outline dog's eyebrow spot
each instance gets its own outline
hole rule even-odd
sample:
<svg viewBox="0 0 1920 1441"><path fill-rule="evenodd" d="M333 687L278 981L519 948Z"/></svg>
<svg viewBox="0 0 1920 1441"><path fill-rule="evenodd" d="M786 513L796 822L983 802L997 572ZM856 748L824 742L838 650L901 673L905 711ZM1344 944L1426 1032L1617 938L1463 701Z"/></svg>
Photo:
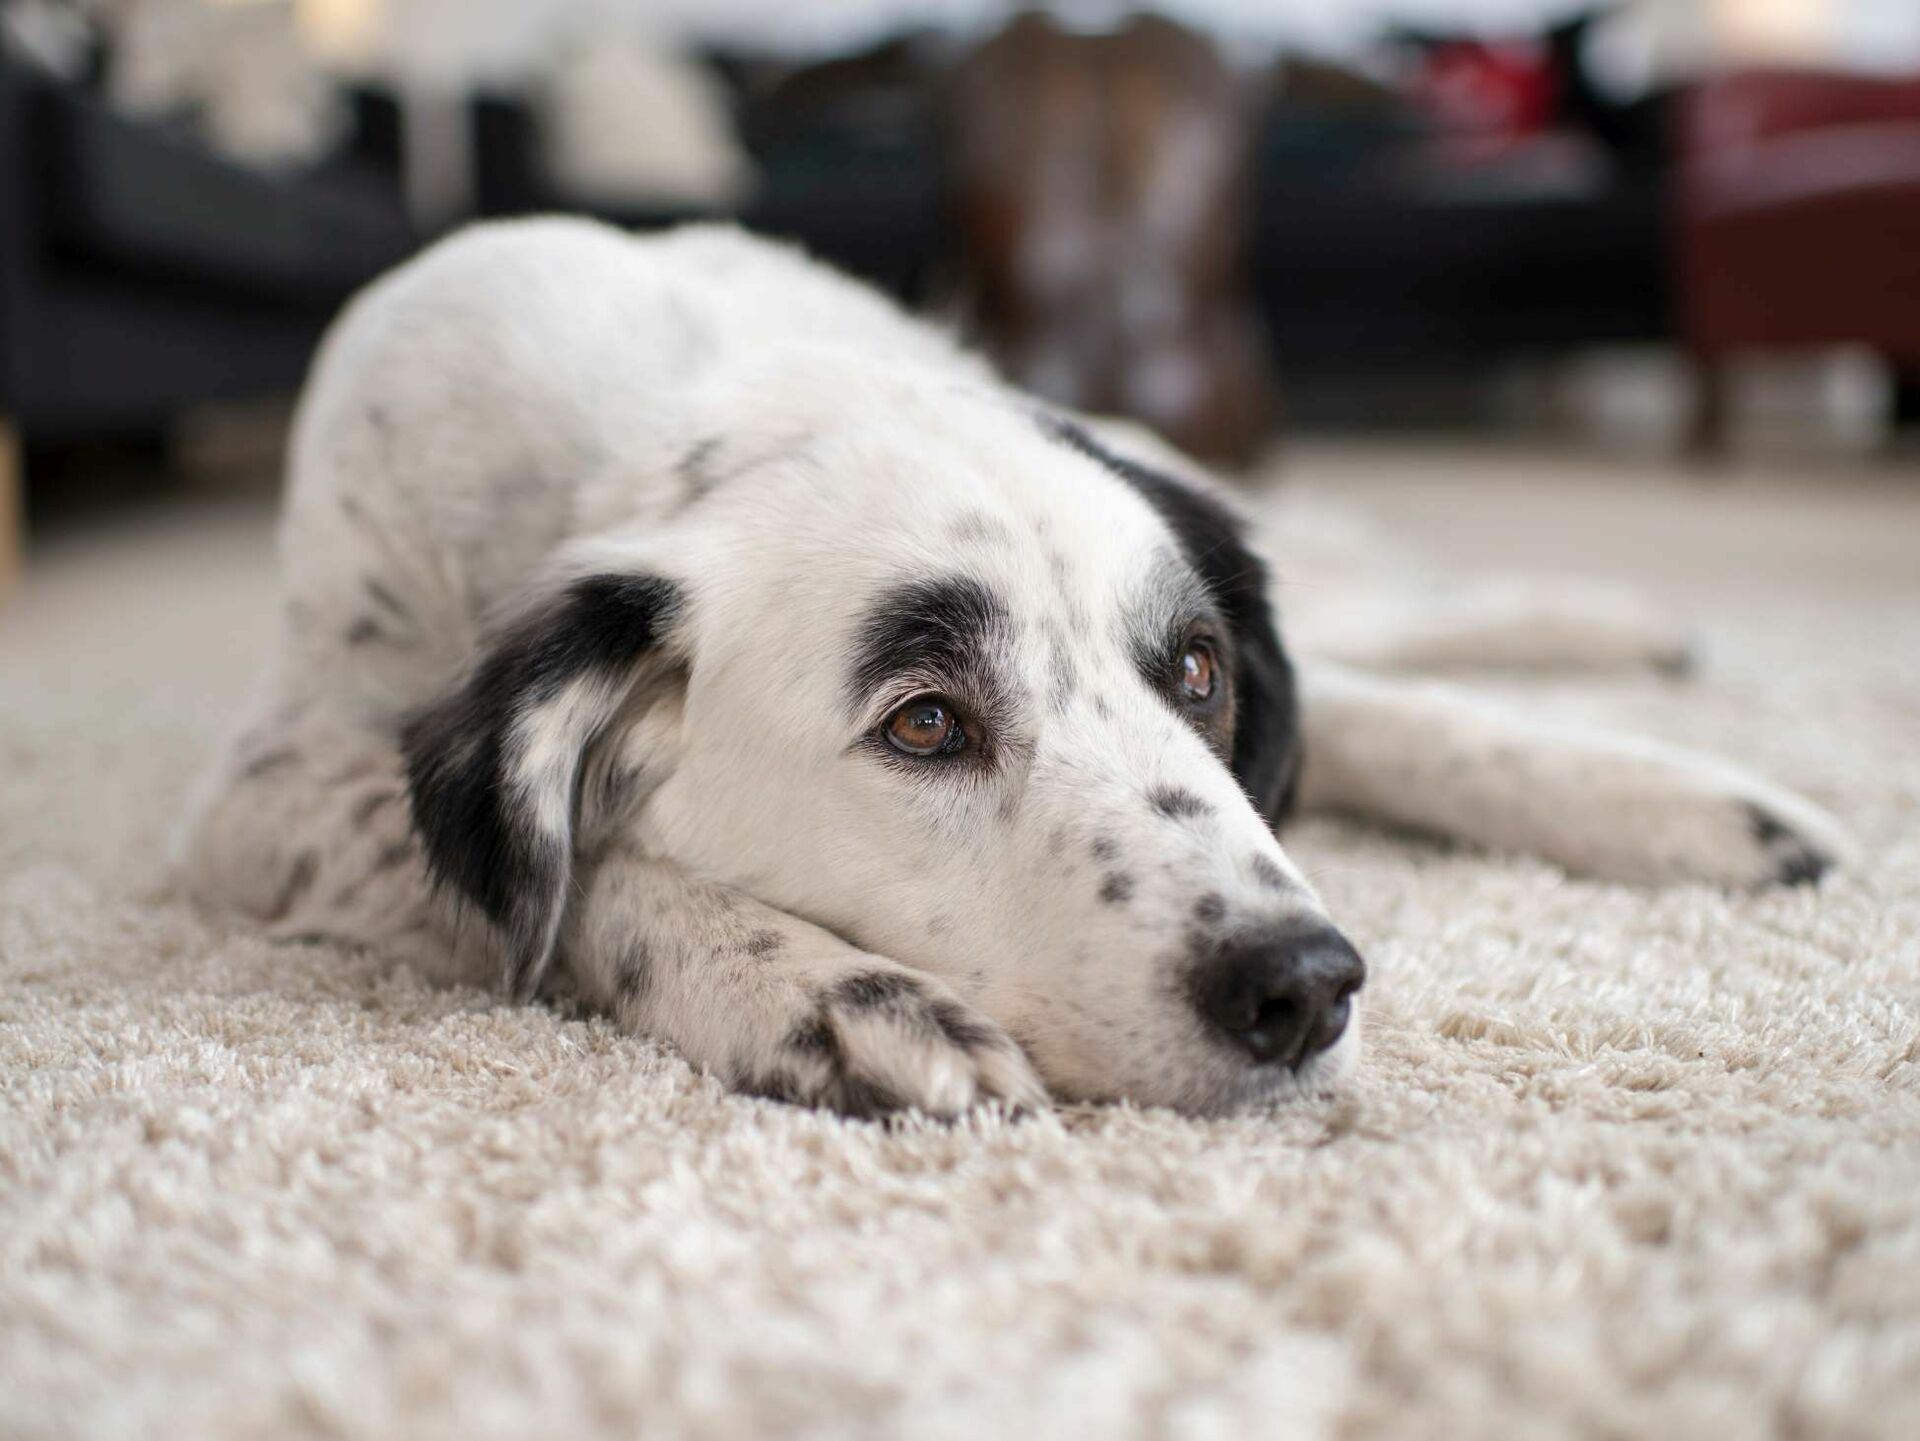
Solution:
<svg viewBox="0 0 1920 1441"><path fill-rule="evenodd" d="M1197 818L1213 814L1211 805L1191 791L1176 786L1155 786L1147 792L1147 800L1156 813L1168 819Z"/></svg>
<svg viewBox="0 0 1920 1441"><path fill-rule="evenodd" d="M1193 916L1196 921L1208 924L1216 923L1224 917L1226 908L1223 897L1215 892L1209 892L1200 896L1193 906Z"/></svg>
<svg viewBox="0 0 1920 1441"><path fill-rule="evenodd" d="M1104 879L1098 896L1102 902L1111 905L1123 904L1132 897L1134 886L1133 878L1126 873L1117 871L1108 874Z"/></svg>
<svg viewBox="0 0 1920 1441"><path fill-rule="evenodd" d="M921 988L911 977L893 972L873 971L853 973L836 982L829 993L831 999L844 1008L857 1011L879 1008L920 994Z"/></svg>
<svg viewBox="0 0 1920 1441"><path fill-rule="evenodd" d="M1007 610L994 593L975 580L958 576L905 582L888 588L873 602L859 631L858 652L849 675L849 694L856 709L891 679L905 674L963 677L979 674L986 666L989 638L1008 626Z"/></svg>
<svg viewBox="0 0 1920 1441"><path fill-rule="evenodd" d="M1250 870L1255 879L1265 888L1276 891L1284 891L1290 889L1290 884L1282 868L1268 856L1264 854L1255 854L1250 863Z"/></svg>

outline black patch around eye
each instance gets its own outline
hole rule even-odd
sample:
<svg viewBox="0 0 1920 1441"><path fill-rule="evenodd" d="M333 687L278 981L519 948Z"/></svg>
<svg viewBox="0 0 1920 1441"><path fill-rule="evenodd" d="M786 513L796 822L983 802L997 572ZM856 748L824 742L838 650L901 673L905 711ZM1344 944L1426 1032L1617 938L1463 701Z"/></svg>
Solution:
<svg viewBox="0 0 1920 1441"><path fill-rule="evenodd" d="M1007 629L1007 613L999 598L981 583L961 576L905 582L890 588L877 597L857 633L857 651L848 676L848 695L856 710L894 678L910 674L963 680L988 670L989 648L995 635Z"/></svg>
<svg viewBox="0 0 1920 1441"><path fill-rule="evenodd" d="M1230 672L1233 705L1230 765L1236 777L1270 824L1277 824L1291 805L1300 767L1297 705L1293 669L1280 642L1268 597L1266 566L1245 545L1240 522L1224 504L1192 486L1108 449L1080 425L1061 415L1043 414L1037 418L1043 433L1098 465L1139 494L1160 515L1226 621L1231 653L1220 657Z"/></svg>

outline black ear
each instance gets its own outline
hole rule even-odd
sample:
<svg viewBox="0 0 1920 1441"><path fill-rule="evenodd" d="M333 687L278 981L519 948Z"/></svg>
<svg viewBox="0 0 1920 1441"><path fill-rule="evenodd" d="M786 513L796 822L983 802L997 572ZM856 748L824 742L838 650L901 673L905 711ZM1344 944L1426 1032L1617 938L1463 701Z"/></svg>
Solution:
<svg viewBox="0 0 1920 1441"><path fill-rule="evenodd" d="M401 730L413 818L434 877L473 900L502 932L507 944L509 991L520 1000L534 996L551 960L570 883L579 778L588 748L621 711L682 605L674 585L652 576L601 574L579 578L539 600L490 640L467 678L446 696L411 716Z"/></svg>
<svg viewBox="0 0 1920 1441"><path fill-rule="evenodd" d="M1292 807L1301 760L1294 670L1281 642L1268 593L1269 576L1265 563L1244 544L1242 520L1217 498L1166 473L1111 451L1079 423L1051 414L1042 423L1050 435L1103 466L1151 504L1173 532L1186 560L1196 569L1232 630L1236 708L1231 765L1235 776L1270 824L1277 826Z"/></svg>

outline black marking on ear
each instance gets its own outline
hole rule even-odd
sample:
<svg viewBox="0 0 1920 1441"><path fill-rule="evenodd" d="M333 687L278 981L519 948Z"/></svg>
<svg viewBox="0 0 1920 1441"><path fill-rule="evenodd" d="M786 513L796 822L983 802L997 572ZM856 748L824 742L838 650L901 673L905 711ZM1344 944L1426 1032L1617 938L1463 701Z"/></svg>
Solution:
<svg viewBox="0 0 1920 1441"><path fill-rule="evenodd" d="M847 688L851 705L857 709L893 679L907 674L950 679L950 683L970 682L989 689L991 639L1007 628L1007 611L997 596L981 583L968 577L951 576L900 583L882 592L871 605L859 630Z"/></svg>
<svg viewBox="0 0 1920 1441"><path fill-rule="evenodd" d="M414 820L434 878L473 900L508 938L509 988L519 1000L533 997L550 961L571 872L572 815L582 758L596 735L618 712L626 697L625 681L677 616L682 598L672 583L652 576L596 575L579 579L495 638L463 685L408 718L401 733ZM543 744L571 762L552 774L521 778L513 773L526 751L526 733L543 722L542 710L575 680L592 684L567 711L543 718L566 732L543 738ZM559 832L541 821L542 814L567 818Z"/></svg>
<svg viewBox="0 0 1920 1441"><path fill-rule="evenodd" d="M1171 476L1109 450L1080 425L1063 416L1043 413L1038 419L1044 433L1101 466L1149 502L1172 532L1185 557L1202 579L1231 631L1235 707L1231 767L1238 781L1270 824L1277 825L1292 806L1300 767L1298 708L1293 668L1280 641L1268 595L1266 566L1244 543L1242 522L1222 502Z"/></svg>
<svg viewBox="0 0 1920 1441"><path fill-rule="evenodd" d="M1131 898L1134 890L1134 882L1131 876L1123 872L1112 872L1105 877L1098 896L1102 902L1111 905L1123 904Z"/></svg>
<svg viewBox="0 0 1920 1441"><path fill-rule="evenodd" d="M1281 867L1266 854L1255 854L1250 863L1250 870L1257 882L1267 889L1275 891L1286 891L1292 889L1291 884Z"/></svg>
<svg viewBox="0 0 1920 1441"><path fill-rule="evenodd" d="M1176 786L1158 785L1147 791L1147 800L1156 813L1167 819L1186 819L1203 817L1213 814L1213 807L1201 797L1188 790Z"/></svg>
<svg viewBox="0 0 1920 1441"><path fill-rule="evenodd" d="M827 993L834 1004L851 1011L872 1010L917 997L922 993L922 987L911 977L897 972L872 971L849 974L834 984Z"/></svg>

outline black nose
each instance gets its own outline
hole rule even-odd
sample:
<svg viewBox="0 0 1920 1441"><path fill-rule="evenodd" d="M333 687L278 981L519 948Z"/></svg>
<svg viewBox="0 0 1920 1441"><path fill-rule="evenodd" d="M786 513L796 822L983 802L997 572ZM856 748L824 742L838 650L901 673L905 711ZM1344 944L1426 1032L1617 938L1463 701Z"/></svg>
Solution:
<svg viewBox="0 0 1920 1441"><path fill-rule="evenodd" d="M1260 1064L1277 1064L1295 1068L1332 1046L1345 1031L1352 1013L1352 998L1366 980L1365 962L1343 936L1324 924L1304 924L1282 930L1265 931L1228 943L1199 967L1194 976L1193 1000L1202 1017L1222 1036Z"/></svg>

